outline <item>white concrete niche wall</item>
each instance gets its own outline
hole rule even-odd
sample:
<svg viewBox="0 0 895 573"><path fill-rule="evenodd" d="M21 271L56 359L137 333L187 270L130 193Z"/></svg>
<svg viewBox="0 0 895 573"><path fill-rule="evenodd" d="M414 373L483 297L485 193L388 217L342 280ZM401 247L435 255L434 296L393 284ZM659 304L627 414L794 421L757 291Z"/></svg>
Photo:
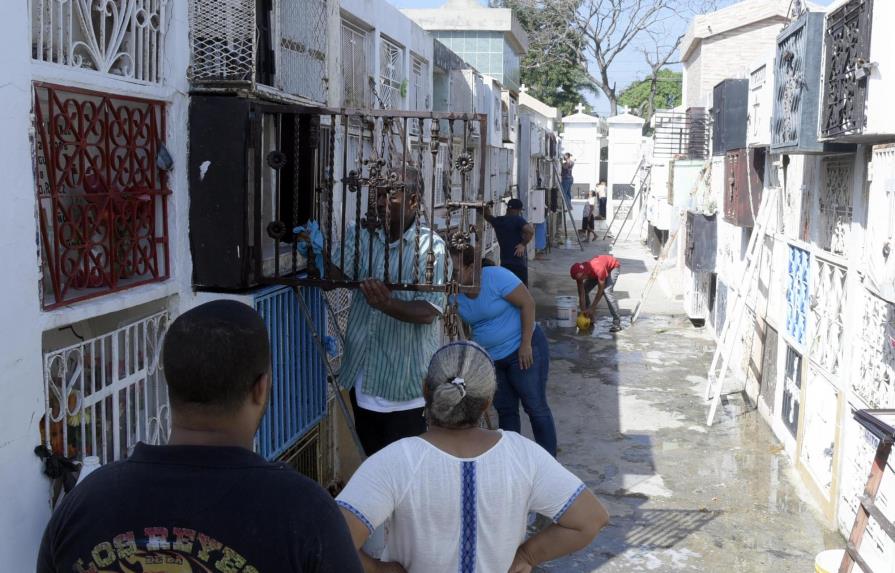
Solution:
<svg viewBox="0 0 895 573"><path fill-rule="evenodd" d="M562 154L571 153L575 160L575 166L572 170L572 177L576 185L586 186L588 191L594 190L600 182L600 151L605 145L605 127L604 120L585 113L579 109L578 113L562 118L563 132L561 150Z"/></svg>
<svg viewBox="0 0 895 573"><path fill-rule="evenodd" d="M4 175L4 225L0 225L0 257L4 262L4 272L0 274L0 289L4 295L0 304L0 321L4 326L0 334L3 351L0 355L0 437L0 488L5 494L0 520L0 562L8 571L32 571L44 526L50 514L45 478L41 475L42 465L32 451L39 441L38 423L44 395L41 383L41 345L39 283L36 237L37 233L34 179L32 169L32 146L29 140L31 101L31 75L30 32L27 2L13 2L4 6L4 14L0 21L0 37L4 37L5 49L0 52L0 89L3 99L0 120L5 135L0 142L0 166Z"/></svg>
<svg viewBox="0 0 895 573"><path fill-rule="evenodd" d="M0 562L11 571L33 570L35 556L50 509L50 483L32 449L40 442L39 422L45 411L45 393L43 381L43 352L58 340L59 329L112 314L127 315L135 307L182 293L191 297L191 264L188 233L187 144L187 107L189 87L185 76L189 58L186 2L168 2L163 56L160 82L143 82L57 63L32 61L28 3L12 3L0 23L0 32L9 45L21 48L3 50L1 72L5 106L0 114L7 135L1 159L9 193L6 214L16 224L3 226L0 252L7 268L2 280L6 303L0 312L4 324L16 326L1 334L4 352L0 360L3 365L0 435L5 436L0 451L0 488L16 492L0 515ZM33 147L29 139L32 80L69 87L165 102L166 144L175 164L168 176L168 233L170 278L162 282L140 286L44 312L39 299L40 254L37 244L36 197L33 176ZM169 311L177 313L177 296Z"/></svg>
<svg viewBox="0 0 895 573"><path fill-rule="evenodd" d="M643 133L644 120L631 114L624 113L607 119L608 137L607 217L610 221L616 216L619 220L617 229L624 220L628 210L636 207L631 203L637 193L640 176L637 171L642 157L644 142ZM675 225L674 218L680 216L672 213L671 227ZM676 253L672 252L668 256L675 257Z"/></svg>

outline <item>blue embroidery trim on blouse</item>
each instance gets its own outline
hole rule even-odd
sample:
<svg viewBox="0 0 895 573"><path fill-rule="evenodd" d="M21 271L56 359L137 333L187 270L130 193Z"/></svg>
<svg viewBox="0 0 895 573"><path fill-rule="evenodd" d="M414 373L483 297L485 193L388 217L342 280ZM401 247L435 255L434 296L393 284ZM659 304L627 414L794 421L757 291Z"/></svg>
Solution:
<svg viewBox="0 0 895 573"><path fill-rule="evenodd" d="M357 517L367 528L372 535L374 528L372 524L362 512L349 503L341 500L336 500L336 504L341 507L347 510Z"/></svg>
<svg viewBox="0 0 895 573"><path fill-rule="evenodd" d="M558 522L569 508L575 501L585 489L585 485L581 484L565 503L556 515L552 519L553 522Z"/></svg>
<svg viewBox="0 0 895 573"><path fill-rule="evenodd" d="M461 479L461 527L459 573L475 573L476 565L477 519L477 493L476 470L475 462L462 462Z"/></svg>

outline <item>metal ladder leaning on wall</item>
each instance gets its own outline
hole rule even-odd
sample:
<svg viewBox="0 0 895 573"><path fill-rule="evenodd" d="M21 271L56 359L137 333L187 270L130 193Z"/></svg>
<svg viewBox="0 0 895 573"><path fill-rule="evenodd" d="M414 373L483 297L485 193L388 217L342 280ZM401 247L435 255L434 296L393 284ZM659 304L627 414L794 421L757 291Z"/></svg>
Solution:
<svg viewBox="0 0 895 573"><path fill-rule="evenodd" d="M613 244L614 244L624 227L633 209L641 195L650 175L652 165L646 162L646 157L642 154L640 160L635 170L630 183L633 185L642 171L646 171L643 177L636 193L632 199L631 206L625 213L625 217L622 221L622 227L619 229L618 236L614 237ZM626 195L616 207L602 239L605 240L609 235L615 222L618 218L619 213L628 198ZM607 196L611 194L611 189L606 189Z"/></svg>
<svg viewBox="0 0 895 573"><path fill-rule="evenodd" d="M632 200L631 206L627 211L619 229L617 234L613 238L611 245L615 244L621 236L624 230L626 225L631 217L631 213L636 209L638 213L634 222L626 235L626 240L630 237L630 233L636 226L636 220L645 220L645 216L644 212L646 206L644 194L644 190L648 188L651 182L651 174L652 164L646 164L642 169L643 172L637 192ZM608 226L604 239L610 234L614 218ZM635 174L635 179L640 172L639 169ZM640 207L636 208L639 199Z"/></svg>
<svg viewBox="0 0 895 573"><path fill-rule="evenodd" d="M561 197L563 217L562 215L564 235L568 241L567 217L578 244L579 249L583 251L583 246L580 239L580 235L575 227L574 218L571 203L567 199L562 189L560 188L557 193ZM561 180L559 169L555 162L552 164L556 182ZM548 237L548 245L550 242L550 237ZM550 231L551 235L553 232L551 229Z"/></svg>
<svg viewBox="0 0 895 573"><path fill-rule="evenodd" d="M708 372L705 399L712 400L706 423L711 427L723 394L723 386L729 369L734 348L739 338L743 317L746 313L747 302L753 289L755 275L758 270L757 260L763 246L766 227L775 211L778 193L773 190L768 190L763 195L752 233L747 248L742 277L737 283L739 288L733 289L734 299L733 312L724 325Z"/></svg>
<svg viewBox="0 0 895 573"><path fill-rule="evenodd" d="M654 267L642 291L637 304L632 314L631 325L633 325L639 316L645 299L657 280L661 268L670 251L670 247L675 241L680 230L680 226L668 239L662 249Z"/></svg>

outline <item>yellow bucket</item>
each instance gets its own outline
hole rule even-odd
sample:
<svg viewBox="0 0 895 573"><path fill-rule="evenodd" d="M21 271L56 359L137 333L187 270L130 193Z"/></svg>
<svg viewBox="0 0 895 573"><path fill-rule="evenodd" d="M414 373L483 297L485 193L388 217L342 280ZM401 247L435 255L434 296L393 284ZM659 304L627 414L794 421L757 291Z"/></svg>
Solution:
<svg viewBox="0 0 895 573"><path fill-rule="evenodd" d="M837 549L823 551L817 555L815 561L815 573L837 573L845 550Z"/></svg>

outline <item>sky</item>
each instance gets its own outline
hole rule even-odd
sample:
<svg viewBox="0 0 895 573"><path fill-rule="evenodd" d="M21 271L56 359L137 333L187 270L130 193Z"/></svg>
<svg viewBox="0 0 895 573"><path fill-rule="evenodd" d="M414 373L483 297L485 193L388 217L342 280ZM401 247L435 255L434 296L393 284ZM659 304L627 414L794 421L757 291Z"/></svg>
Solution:
<svg viewBox="0 0 895 573"><path fill-rule="evenodd" d="M628 49L617 57L610 68L610 78L616 82L619 90L638 80L642 79L650 72L636 41ZM435 8L444 5L447 0L387 0L399 8ZM597 114L605 116L609 114L609 105L605 97L601 93L596 95L590 94L586 98ZM662 34L671 39L684 32L690 22L681 20L669 24ZM717 5L723 7L736 3L736 0L718 0ZM813 0L814 3L825 6L830 4L833 0ZM641 46L651 40L643 39ZM674 69L680 69L679 65L670 67ZM479 0L483 5L487 5L486 1Z"/></svg>

